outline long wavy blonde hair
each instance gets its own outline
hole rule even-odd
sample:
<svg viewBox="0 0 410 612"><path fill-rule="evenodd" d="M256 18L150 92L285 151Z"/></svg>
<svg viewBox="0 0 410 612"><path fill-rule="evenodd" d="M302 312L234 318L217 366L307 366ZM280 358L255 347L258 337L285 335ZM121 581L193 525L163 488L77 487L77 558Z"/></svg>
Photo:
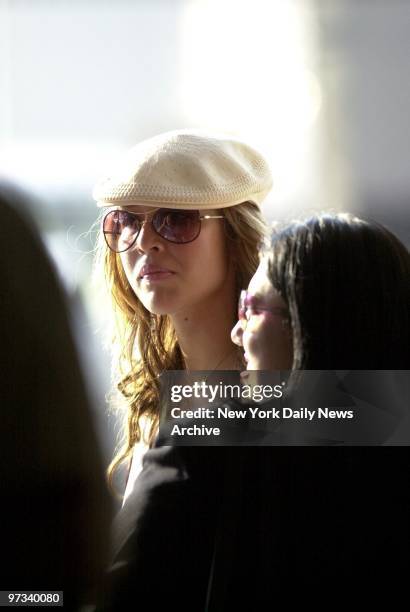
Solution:
<svg viewBox="0 0 410 612"><path fill-rule="evenodd" d="M107 470L108 479L111 486L114 474L118 467L131 458L134 445L143 438L142 420L149 423L147 443L151 446L158 431L160 391L159 375L165 370L177 370L185 368L183 356L170 317L166 315L154 315L145 308L130 286L122 267L120 256L108 249L100 230L95 252L94 275L98 281L103 279L104 291L108 293L112 306L112 336L110 342L112 352L114 387L121 393L126 409L122 438L115 455ZM259 259L259 248L266 236L267 228L258 207L249 201L218 211L225 216L225 234L231 246L230 253L235 265L237 294L247 286L258 265Z"/></svg>

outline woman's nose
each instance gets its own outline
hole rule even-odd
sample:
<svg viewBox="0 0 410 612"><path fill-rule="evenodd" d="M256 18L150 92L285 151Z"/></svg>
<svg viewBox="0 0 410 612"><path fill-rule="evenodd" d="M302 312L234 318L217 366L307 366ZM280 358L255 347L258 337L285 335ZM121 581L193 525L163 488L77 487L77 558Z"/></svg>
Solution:
<svg viewBox="0 0 410 612"><path fill-rule="evenodd" d="M146 218L141 227L136 240L135 245L139 251L143 252L147 252L152 249L158 250L158 247L162 246L161 238L155 231L152 226L151 219L150 217Z"/></svg>
<svg viewBox="0 0 410 612"><path fill-rule="evenodd" d="M236 324L233 328L231 332L231 338L232 342L239 346L243 346L242 342L243 330L242 324L240 320L238 320Z"/></svg>

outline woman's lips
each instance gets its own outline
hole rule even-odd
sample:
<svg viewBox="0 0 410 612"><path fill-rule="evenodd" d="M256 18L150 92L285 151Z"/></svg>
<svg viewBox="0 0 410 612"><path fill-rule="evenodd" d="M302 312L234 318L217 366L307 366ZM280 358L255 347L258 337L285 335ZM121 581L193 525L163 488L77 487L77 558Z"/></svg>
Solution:
<svg viewBox="0 0 410 612"><path fill-rule="evenodd" d="M152 282L163 280L170 277L174 275L174 273L170 271L166 270L161 271L151 272L150 272L143 274L140 278L141 281Z"/></svg>
<svg viewBox="0 0 410 612"><path fill-rule="evenodd" d="M143 265L139 273L138 278L141 281L150 281L148 282L163 280L171 276L175 273L167 268L163 268L155 264L148 263Z"/></svg>

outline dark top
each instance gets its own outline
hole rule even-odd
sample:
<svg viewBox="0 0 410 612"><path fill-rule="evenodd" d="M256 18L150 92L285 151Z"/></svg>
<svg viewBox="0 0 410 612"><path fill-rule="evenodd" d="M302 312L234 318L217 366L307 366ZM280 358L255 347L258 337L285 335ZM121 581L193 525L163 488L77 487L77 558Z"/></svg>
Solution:
<svg viewBox="0 0 410 612"><path fill-rule="evenodd" d="M392 599L407 590L410 510L409 475L409 449L405 447L181 447L162 446L158 440L156 446L147 452L143 461L143 469L115 524L115 557L108 574L102 610L132 610L149 602L151 609L222 610L256 610L269 608L279 595L292 600L296 594L319 601L325 590L331 588L334 597L363 595L368 602L387 594Z"/></svg>

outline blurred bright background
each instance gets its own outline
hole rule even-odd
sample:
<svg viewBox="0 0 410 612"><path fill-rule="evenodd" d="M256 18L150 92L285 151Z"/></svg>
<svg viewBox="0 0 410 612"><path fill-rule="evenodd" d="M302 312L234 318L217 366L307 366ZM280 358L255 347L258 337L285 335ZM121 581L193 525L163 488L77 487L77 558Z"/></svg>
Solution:
<svg viewBox="0 0 410 612"><path fill-rule="evenodd" d="M111 454L113 424L106 424L104 397L111 383L108 356L102 349L98 331L102 324L101 307L90 282L94 234L84 235L96 219L97 211L91 196L92 187L119 154L138 141L167 130L188 127L219 128L245 138L264 153L270 163L275 183L263 209L269 219L292 217L307 211L327 208L357 212L387 224L408 245L410 241L409 203L410 199L410 2L403 0L101 0L0 0L0 175L31 191L34 215L77 307L76 320L80 338L90 337L83 347L91 384L96 395L106 453Z"/></svg>

